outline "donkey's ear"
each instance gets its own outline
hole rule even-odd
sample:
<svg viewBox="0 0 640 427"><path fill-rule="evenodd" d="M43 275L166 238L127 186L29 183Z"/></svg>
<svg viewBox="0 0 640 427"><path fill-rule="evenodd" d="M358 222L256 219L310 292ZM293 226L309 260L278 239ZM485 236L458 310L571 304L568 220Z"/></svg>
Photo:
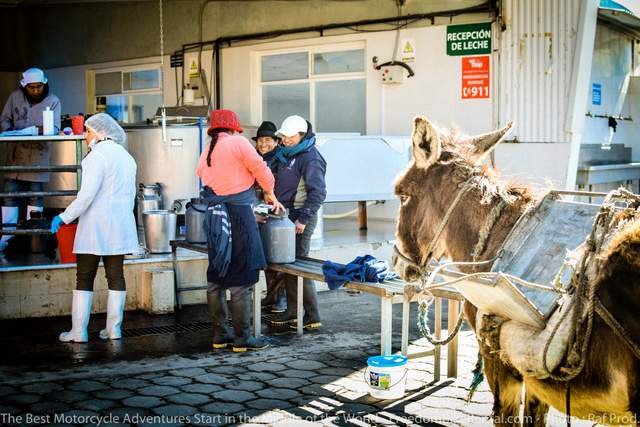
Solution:
<svg viewBox="0 0 640 427"><path fill-rule="evenodd" d="M509 122L506 126L495 131L471 137L466 141L473 147L475 147L474 154L478 162L481 162L484 158L487 155L502 141L503 141L513 128L514 124L513 122Z"/></svg>
<svg viewBox="0 0 640 427"><path fill-rule="evenodd" d="M414 118L412 137L413 145L413 156L417 167L426 168L437 161L440 156L442 149L439 134L436 128L423 116L418 116Z"/></svg>

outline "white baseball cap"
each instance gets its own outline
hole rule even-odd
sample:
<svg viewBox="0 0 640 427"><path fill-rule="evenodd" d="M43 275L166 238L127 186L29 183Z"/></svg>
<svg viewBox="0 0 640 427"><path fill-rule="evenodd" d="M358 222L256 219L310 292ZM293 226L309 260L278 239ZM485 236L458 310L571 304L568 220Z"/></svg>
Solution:
<svg viewBox="0 0 640 427"><path fill-rule="evenodd" d="M291 137L295 135L300 132L306 133L308 129L308 124L306 120L300 116L294 115L286 118L283 122L280 128L276 133L287 137Z"/></svg>
<svg viewBox="0 0 640 427"><path fill-rule="evenodd" d="M38 68L30 68L22 73L23 78L20 82L22 87L24 87L32 83L41 83L46 84L48 80L45 76L44 72Z"/></svg>

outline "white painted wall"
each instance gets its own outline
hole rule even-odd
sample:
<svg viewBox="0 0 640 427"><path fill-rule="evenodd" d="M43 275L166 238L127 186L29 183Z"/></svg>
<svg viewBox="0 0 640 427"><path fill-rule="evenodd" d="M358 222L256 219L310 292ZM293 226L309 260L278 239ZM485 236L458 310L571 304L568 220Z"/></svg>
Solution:
<svg viewBox="0 0 640 427"><path fill-rule="evenodd" d="M380 32L345 35L227 48L222 51L222 94L223 106L238 112L242 121L258 125L262 119L257 113L259 109L255 102L259 100L259 93L254 90L258 86L259 72L258 53L269 51L282 51L310 46L361 42L365 48L366 95L367 99L366 126L367 134L390 135L408 135L411 130L412 117L421 114L438 123L447 125L456 124L469 133L485 132L491 129L492 108L490 100L461 100L460 94L461 76L461 58L446 56L446 25L435 26L403 30L400 37L414 38L416 45L417 60L411 65L417 75L400 84L382 85L380 77L381 72L373 68L371 60L376 55L380 63L392 59L396 32Z"/></svg>

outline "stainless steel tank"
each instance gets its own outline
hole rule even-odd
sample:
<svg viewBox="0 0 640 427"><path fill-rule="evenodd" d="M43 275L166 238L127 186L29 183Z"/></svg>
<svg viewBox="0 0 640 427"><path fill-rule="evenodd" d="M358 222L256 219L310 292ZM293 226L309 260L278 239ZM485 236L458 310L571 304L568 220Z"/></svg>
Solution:
<svg viewBox="0 0 640 427"><path fill-rule="evenodd" d="M75 165L77 161L76 150L76 141L56 141L51 143L51 165ZM65 172L63 173L51 173L49 182L44 184L45 191L62 191L77 190L77 173ZM65 196L63 197L57 196L55 197L44 197L44 205L47 207L65 209L75 198L75 196ZM82 144L84 156L88 152L86 144L83 140Z"/></svg>
<svg viewBox="0 0 640 427"><path fill-rule="evenodd" d="M173 206L175 201L180 201L184 203L177 204L180 208L177 213L183 214L186 201L199 196L199 180L196 174L196 169L201 150L200 131L198 126L171 126L167 127L167 139L163 143L161 126L135 127L126 127L129 151L136 161L137 165L137 182L146 183L160 183L162 187L162 206ZM203 125L202 133L202 148L209 142L206 132L206 125Z"/></svg>
<svg viewBox="0 0 640 427"><path fill-rule="evenodd" d="M210 138L207 134L208 124L204 120L201 129L196 120L190 124L167 124L167 140L163 142L161 126L130 126L124 128L126 132L129 151L136 161L137 165L137 182L152 183L159 182L162 186L162 194L163 206L167 207L174 206L178 214L184 214L186 205L189 200L199 196L200 188L200 181L196 174L196 169L201 152L209 142ZM255 126L243 125L244 131L243 135L250 140L251 136L255 135L256 130Z"/></svg>

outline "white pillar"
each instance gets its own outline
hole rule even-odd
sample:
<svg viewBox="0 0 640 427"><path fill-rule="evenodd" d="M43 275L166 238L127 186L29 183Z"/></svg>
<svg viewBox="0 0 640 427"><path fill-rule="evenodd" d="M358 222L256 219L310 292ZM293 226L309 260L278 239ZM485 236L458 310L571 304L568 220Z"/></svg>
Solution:
<svg viewBox="0 0 640 427"><path fill-rule="evenodd" d="M590 91L589 85L590 81L598 13L599 0L587 0L580 3L580 13L578 25L578 30L574 52L572 77L566 128L569 135L570 149L565 184L565 190L574 190L576 180L582 134L584 126L587 101Z"/></svg>

